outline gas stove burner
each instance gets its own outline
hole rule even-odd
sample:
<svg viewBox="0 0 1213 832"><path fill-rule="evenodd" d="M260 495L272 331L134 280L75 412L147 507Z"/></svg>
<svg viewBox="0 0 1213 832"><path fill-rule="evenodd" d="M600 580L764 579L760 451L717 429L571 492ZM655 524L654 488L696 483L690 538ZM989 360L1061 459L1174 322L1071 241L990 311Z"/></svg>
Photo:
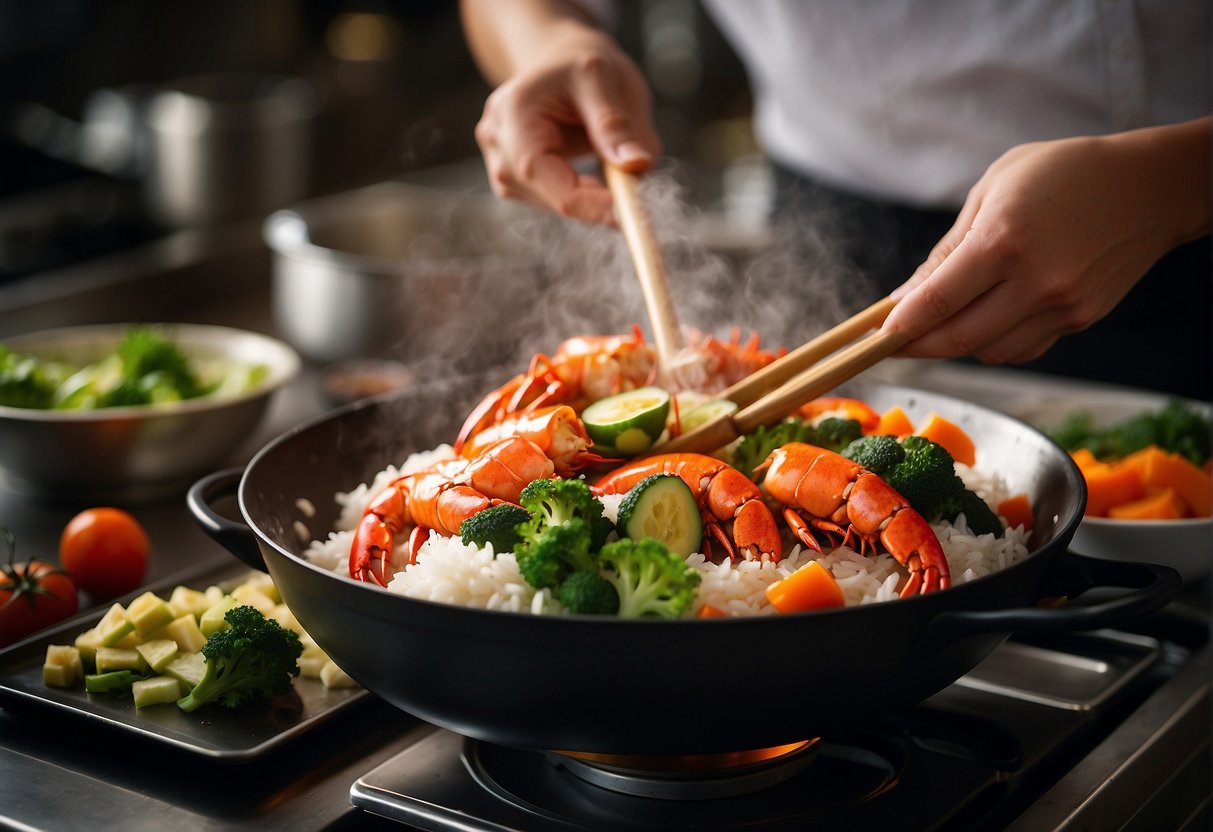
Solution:
<svg viewBox="0 0 1213 832"><path fill-rule="evenodd" d="M588 783L614 792L643 797L679 800L698 800L730 797L757 792L779 784L794 776L813 760L818 738L790 744L740 752L697 755L648 756L644 755L617 755L569 752L550 752L548 758L553 765Z"/></svg>

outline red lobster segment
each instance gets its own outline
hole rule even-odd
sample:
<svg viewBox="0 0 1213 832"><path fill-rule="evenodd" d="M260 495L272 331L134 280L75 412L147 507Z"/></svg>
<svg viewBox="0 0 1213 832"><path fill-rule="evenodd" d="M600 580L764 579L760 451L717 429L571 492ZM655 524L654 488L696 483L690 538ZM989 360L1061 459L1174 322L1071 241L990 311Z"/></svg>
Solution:
<svg viewBox="0 0 1213 832"><path fill-rule="evenodd" d="M763 483L768 494L785 506L783 516L797 538L807 547L822 551L814 532L820 532L863 553L876 549L877 540L900 563L909 569L909 578L900 593L902 598L950 587L950 571L946 556L931 526L901 495L881 479L854 462L832 451L803 443L790 443L775 450L758 469L767 471Z"/></svg>
<svg viewBox="0 0 1213 832"><path fill-rule="evenodd" d="M652 474L676 474L690 487L700 508L704 530L705 549L711 549L714 543L733 560L742 554L747 560L767 556L775 562L782 557L782 545L779 529L757 486L740 472L714 457L691 453L655 455L623 466L600 479L593 488L596 494L621 494ZM712 551L705 551L704 555L711 556Z"/></svg>

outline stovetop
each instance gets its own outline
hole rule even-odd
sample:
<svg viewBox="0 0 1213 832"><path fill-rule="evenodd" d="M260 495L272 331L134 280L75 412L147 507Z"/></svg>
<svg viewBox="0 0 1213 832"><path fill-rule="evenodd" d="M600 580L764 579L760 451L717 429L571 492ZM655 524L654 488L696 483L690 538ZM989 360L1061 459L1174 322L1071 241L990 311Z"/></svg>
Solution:
<svg viewBox="0 0 1213 832"><path fill-rule="evenodd" d="M1004 828L1042 796L1042 792L1102 742L1166 679L1172 678L1190 659L1190 647L1142 633L1103 632L1007 642L969 675L909 712L874 715L869 724L840 726L838 733L792 753L781 769L770 761L687 773L687 767L598 764L551 752L503 748L436 730L357 780L350 790L353 805L408 826L434 832L524 830L559 832L570 830L752 829L767 832L885 828L904 830ZM1114 828L1116 815L1092 800L1081 808L1084 828ZM1208 752L1208 713L1191 713L1193 753ZM787 702L767 704L776 720L782 707L830 707L812 700L812 691L788 692ZM1198 643L1205 636L1200 616L1174 627ZM1172 805L1168 811L1194 813L1201 807ZM1060 822L1023 828L1058 828Z"/></svg>

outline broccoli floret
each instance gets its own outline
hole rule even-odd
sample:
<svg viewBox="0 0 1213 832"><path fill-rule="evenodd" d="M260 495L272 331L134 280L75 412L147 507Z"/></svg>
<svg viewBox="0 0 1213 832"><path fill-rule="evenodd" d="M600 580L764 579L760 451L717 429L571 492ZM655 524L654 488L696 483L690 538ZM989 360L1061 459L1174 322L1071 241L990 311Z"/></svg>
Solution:
<svg viewBox="0 0 1213 832"><path fill-rule="evenodd" d="M58 381L51 377L46 366L34 356L15 353L0 345L0 405L12 407L45 409L53 406L54 396Z"/></svg>
<svg viewBox="0 0 1213 832"><path fill-rule="evenodd" d="M591 533L591 549L596 551L602 544L613 529L611 521L603 515L603 505L593 495L587 483L582 479L553 479L534 480L525 487L520 494L519 505L530 513L530 520L520 525L518 530L524 542L533 539L542 533L545 528L564 523L571 519L580 519L586 521Z"/></svg>
<svg viewBox="0 0 1213 832"><path fill-rule="evenodd" d="M213 701L232 709L243 703L287 692L290 688L293 677L299 674L298 659L303 649L297 634L265 616L254 607L242 605L229 610L224 617L228 626L211 635L201 650L207 665L202 680L176 704L183 710L190 712Z"/></svg>
<svg viewBox="0 0 1213 832"><path fill-rule="evenodd" d="M582 519L573 518L564 523L546 528L540 534L529 536L525 535L514 551L520 572L529 585L537 589L558 587L569 574L578 570L592 570L596 568L592 550L592 537L589 524ZM521 524L520 530L529 524Z"/></svg>
<svg viewBox="0 0 1213 832"><path fill-rule="evenodd" d="M460 528L460 536L463 544L481 547L491 544L495 554L513 551L522 540L515 527L530 520L530 513L518 506L506 502L480 511L461 523Z"/></svg>
<svg viewBox="0 0 1213 832"><path fill-rule="evenodd" d="M842 450L841 454L881 477L905 459L907 453L895 436L875 434L856 439Z"/></svg>
<svg viewBox="0 0 1213 832"><path fill-rule="evenodd" d="M619 596L613 584L596 572L579 570L573 572L561 583L558 593L559 601L572 612L578 614L596 614L613 615L619 611Z"/></svg>
<svg viewBox="0 0 1213 832"><path fill-rule="evenodd" d="M812 428L812 435L807 441L812 444L837 452L846 447L852 442L860 438L862 434L861 426L858 420L836 417L827 417L816 423Z"/></svg>
<svg viewBox="0 0 1213 832"><path fill-rule="evenodd" d="M607 571L602 576L615 587L619 597L619 616L624 617L658 616L669 618L678 618L688 611L694 604L701 574L655 539L647 538L638 541L625 538L603 546L598 557L599 564Z"/></svg>
<svg viewBox="0 0 1213 832"><path fill-rule="evenodd" d="M130 330L116 349L122 364L122 377L145 395L144 402L194 398L206 392L201 386L184 353L177 344L165 338L151 328L139 327Z"/></svg>
<svg viewBox="0 0 1213 832"><path fill-rule="evenodd" d="M891 436L871 435L857 440L843 450L842 454L880 476L928 521L953 520L963 511L970 529L976 534L991 533L997 535L1003 533L1002 525L993 511L983 499L966 487L963 480L956 474L954 460L944 447L921 436L908 436L900 441Z"/></svg>
<svg viewBox="0 0 1213 832"><path fill-rule="evenodd" d="M1209 458L1211 451L1211 421L1181 400L1172 400L1159 411L1142 413L1107 428L1096 428L1091 413L1084 411L1072 411L1049 435L1068 452L1086 447L1099 459L1118 459L1150 445L1156 445L1170 452L1180 453L1197 465L1201 465Z"/></svg>

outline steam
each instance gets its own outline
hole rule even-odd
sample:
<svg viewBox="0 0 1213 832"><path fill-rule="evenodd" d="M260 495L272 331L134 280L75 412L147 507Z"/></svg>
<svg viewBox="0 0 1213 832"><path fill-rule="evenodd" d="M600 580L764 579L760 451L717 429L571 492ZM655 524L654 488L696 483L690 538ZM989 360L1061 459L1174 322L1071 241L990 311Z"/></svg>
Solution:
<svg viewBox="0 0 1213 832"><path fill-rule="evenodd" d="M479 195L431 221L434 228L410 241L396 318L401 324L386 353L408 365L418 384L476 388L471 402L524 369L535 354L552 354L562 340L577 335L627 333L635 323L652 339L642 296L623 237L615 228L584 223ZM682 326L727 339L736 328L744 338L757 332L765 349L793 348L848 317L874 298L862 274L840 254L839 225L826 209L801 216L784 216L767 241L741 253L721 251L703 236L703 218L691 207L675 170L662 170L642 178L642 192L666 260L666 269Z"/></svg>

